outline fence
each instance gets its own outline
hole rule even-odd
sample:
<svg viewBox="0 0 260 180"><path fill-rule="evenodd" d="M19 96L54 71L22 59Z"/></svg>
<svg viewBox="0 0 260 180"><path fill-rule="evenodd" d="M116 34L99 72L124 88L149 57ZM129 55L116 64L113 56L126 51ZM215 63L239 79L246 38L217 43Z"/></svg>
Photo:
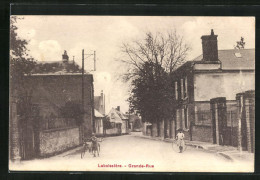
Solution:
<svg viewBox="0 0 260 180"><path fill-rule="evenodd" d="M211 111L209 110L205 110L203 111L198 111L195 113L195 117L196 121L195 120L195 125L204 125L211 126L212 123L211 118Z"/></svg>
<svg viewBox="0 0 260 180"><path fill-rule="evenodd" d="M206 130L208 135L209 131L209 130L205 129L206 127L203 129L201 129L202 127L199 130L199 126L209 126L207 127L212 128L211 110L205 110L203 111L197 111L195 114L196 120L194 125L198 127L194 127L193 131L193 134L194 140L199 140L203 137L196 138L196 136L203 136ZM227 141L229 145L236 146L237 146L237 132L238 128L237 111L235 110L231 110L233 111L227 111L227 122L226 141ZM203 141L211 141L211 139L207 139ZM198 131L198 133L194 132L194 131ZM199 133L200 132L202 133ZM197 134L199 135L196 135Z"/></svg>
<svg viewBox="0 0 260 180"><path fill-rule="evenodd" d="M237 111L235 110L231 111L227 111L227 137L230 139L228 140L230 145L233 146L237 146L237 136L238 126Z"/></svg>

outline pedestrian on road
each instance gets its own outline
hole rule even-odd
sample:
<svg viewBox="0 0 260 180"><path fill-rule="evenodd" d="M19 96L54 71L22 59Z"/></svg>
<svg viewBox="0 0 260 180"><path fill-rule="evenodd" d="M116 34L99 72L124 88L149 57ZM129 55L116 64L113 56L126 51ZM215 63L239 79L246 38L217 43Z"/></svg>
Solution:
<svg viewBox="0 0 260 180"><path fill-rule="evenodd" d="M178 152L182 153L185 145L184 142L184 134L182 130L183 129L179 129L177 135L176 134L177 146L178 146L180 151Z"/></svg>
<svg viewBox="0 0 260 180"><path fill-rule="evenodd" d="M92 152L95 158L96 156L96 152L98 155L99 157L99 148L100 148L98 143L97 140L97 136L96 138L95 133L92 133L91 141L92 143Z"/></svg>

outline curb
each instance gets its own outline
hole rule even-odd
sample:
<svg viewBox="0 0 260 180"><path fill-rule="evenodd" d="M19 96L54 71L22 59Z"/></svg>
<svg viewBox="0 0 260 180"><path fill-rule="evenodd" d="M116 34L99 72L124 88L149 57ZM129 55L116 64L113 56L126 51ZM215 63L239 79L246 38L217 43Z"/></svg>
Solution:
<svg viewBox="0 0 260 180"><path fill-rule="evenodd" d="M228 155L222 152L218 152L215 154L220 155L228 160L233 162L234 160Z"/></svg>
<svg viewBox="0 0 260 180"><path fill-rule="evenodd" d="M186 143L186 146L192 147L196 149L200 149L204 150L208 152L215 153L217 155L219 155L230 161L234 161L230 156L222 152L219 152L211 151L204 147L203 146L189 143ZM138 137L146 139L154 140L158 141L162 141L170 143L172 143L172 140L166 139L162 139L154 138L143 136L133 135L136 137Z"/></svg>

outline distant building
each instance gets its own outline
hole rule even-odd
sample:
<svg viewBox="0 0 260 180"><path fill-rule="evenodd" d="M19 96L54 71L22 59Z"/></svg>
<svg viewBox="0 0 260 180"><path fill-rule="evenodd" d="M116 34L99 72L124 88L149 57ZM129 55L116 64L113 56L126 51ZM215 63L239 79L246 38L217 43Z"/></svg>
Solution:
<svg viewBox="0 0 260 180"><path fill-rule="evenodd" d="M108 114L107 117L109 120L111 127L111 129L107 129L106 132L106 134L113 134L117 135L130 133L129 132L129 120L127 116L123 114L120 110L120 106L117 106L117 108L112 108Z"/></svg>
<svg viewBox="0 0 260 180"><path fill-rule="evenodd" d="M100 96L94 96L94 100L95 116L95 131L97 135L103 135L104 133L104 129L103 125L104 127L105 110L105 94L104 96L103 92L102 90Z"/></svg>
<svg viewBox="0 0 260 180"><path fill-rule="evenodd" d="M255 89L255 49L242 49L218 50L217 37L212 30L210 35L201 36L203 54L192 61L188 61L176 70L173 74L175 90L175 97L176 105L175 120L166 122L170 126L168 126L170 134L167 136L174 137L176 133L176 130L180 128L184 130L186 139L200 141L213 142L213 135L210 103L210 99L218 97L225 97L227 101L227 110L229 114L227 118L227 126L230 127L232 123L237 123L237 120L230 122L237 118L231 118L232 114L236 115L237 106L236 101L236 94L242 92Z"/></svg>
<svg viewBox="0 0 260 180"><path fill-rule="evenodd" d="M105 119L104 115L103 115L98 111L95 109L94 115L95 121L95 131L96 135L104 135L104 124L103 126L104 122L104 117Z"/></svg>

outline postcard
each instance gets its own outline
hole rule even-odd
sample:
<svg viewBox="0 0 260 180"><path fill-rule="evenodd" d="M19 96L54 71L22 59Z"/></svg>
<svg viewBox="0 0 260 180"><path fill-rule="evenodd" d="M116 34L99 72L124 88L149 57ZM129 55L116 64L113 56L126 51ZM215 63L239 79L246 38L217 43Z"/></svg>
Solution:
<svg viewBox="0 0 260 180"><path fill-rule="evenodd" d="M255 134L255 17L205 16L97 16L11 15L10 20L10 53L9 140L9 171L76 171L89 172L93 171L126 172L254 172Z"/></svg>

